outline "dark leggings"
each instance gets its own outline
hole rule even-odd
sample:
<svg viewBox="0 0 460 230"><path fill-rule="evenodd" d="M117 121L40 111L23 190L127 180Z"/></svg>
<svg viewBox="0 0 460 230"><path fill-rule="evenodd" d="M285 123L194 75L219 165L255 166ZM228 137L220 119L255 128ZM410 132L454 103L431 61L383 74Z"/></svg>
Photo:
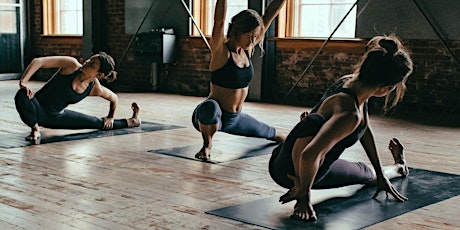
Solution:
<svg viewBox="0 0 460 230"><path fill-rule="evenodd" d="M356 184L364 184L368 185L374 183L374 174L371 168L369 168L364 162L350 162L342 159L338 159L344 149L333 148L332 150L326 154L326 159L320 167L312 186L313 189L319 189L334 188ZM276 183L285 188L289 189L294 186L293 182L287 177L287 174L295 175L292 159L292 149L296 140L301 137L314 136L325 122L324 118L322 116L311 114L303 121L298 124L289 135L285 142L276 147L273 151L269 164L269 171L271 176ZM337 160L327 160L332 158Z"/></svg>
<svg viewBox="0 0 460 230"><path fill-rule="evenodd" d="M29 99L26 93L26 91L21 89L17 93L15 97L15 105L22 121L30 127L32 127L37 124L43 127L55 129L102 129L104 124L103 119L66 109L58 113L52 113L48 112L41 106L39 101L35 98ZM113 123L113 129L119 129L128 127L127 119L115 119Z"/></svg>
<svg viewBox="0 0 460 230"><path fill-rule="evenodd" d="M192 122L195 128L199 131L199 122L205 125L219 124L218 130L231 134L250 137L256 137L260 138L273 139L276 134L275 128L263 123L248 115L240 112L236 113L232 113L221 109L219 104L215 100L207 99L198 105L194 111L192 117Z"/></svg>

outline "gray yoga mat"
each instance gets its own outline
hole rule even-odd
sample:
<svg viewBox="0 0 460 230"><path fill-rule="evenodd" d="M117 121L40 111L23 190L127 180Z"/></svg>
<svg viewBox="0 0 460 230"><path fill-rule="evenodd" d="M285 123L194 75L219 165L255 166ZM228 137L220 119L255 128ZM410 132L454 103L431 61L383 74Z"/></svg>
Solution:
<svg viewBox="0 0 460 230"><path fill-rule="evenodd" d="M269 140L258 138L244 137L235 139L214 141L211 156L211 161L207 161L207 163L220 163L225 162L257 156L271 154L273 149L277 146L277 143ZM201 161L203 161L194 157L197 152L201 149L202 145L201 144L197 145L191 145L187 146L163 149L149 150L149 152L171 156L187 159Z"/></svg>
<svg viewBox="0 0 460 230"><path fill-rule="evenodd" d="M307 222L290 218L295 202L282 205L277 201L282 194L272 197L232 206L209 211L206 213L271 229L360 229L386 220L420 208L429 205L460 195L460 176L456 175L411 168L409 178L400 178L392 180L393 185L404 195L410 199L405 202L398 202L390 194L388 199L383 191L376 199L371 199L377 188L373 187L365 187L357 185L335 189L313 190L312 201L318 218L318 222ZM328 196L332 196L322 201L318 200Z"/></svg>
<svg viewBox="0 0 460 230"><path fill-rule="evenodd" d="M0 139L0 148L11 148L28 146L36 144L43 144L67 141L79 140L97 138L113 136L147 132L184 128L180 126L163 124L143 121L140 127L127 128L112 130L98 130L87 132L82 132L65 135L50 136L42 135L38 143L29 142L24 139L28 134L24 133L16 134L4 134Z"/></svg>

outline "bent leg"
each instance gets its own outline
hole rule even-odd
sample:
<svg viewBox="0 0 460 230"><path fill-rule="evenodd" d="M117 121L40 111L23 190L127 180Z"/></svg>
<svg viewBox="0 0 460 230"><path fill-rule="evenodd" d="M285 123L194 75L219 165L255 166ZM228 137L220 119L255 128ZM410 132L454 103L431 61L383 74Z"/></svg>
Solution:
<svg viewBox="0 0 460 230"><path fill-rule="evenodd" d="M27 91L23 89L20 89L15 96L14 101L15 99L15 107L19 114L21 119L27 126L31 127L31 131L30 135L25 138L28 141L35 141L39 140L40 136L39 123L47 117L44 112L36 98L30 99L27 95Z"/></svg>
<svg viewBox="0 0 460 230"><path fill-rule="evenodd" d="M20 89L15 96L15 105L21 119L27 126L32 127L38 123L37 109L41 109L40 108L36 108L36 105L40 106L39 105L35 98L30 99L28 98L26 90L22 89Z"/></svg>
<svg viewBox="0 0 460 230"><path fill-rule="evenodd" d="M194 126L197 130L201 132L202 137L203 141L203 145L199 152L195 156L196 158L201 159L206 161L210 159L210 157L212 146L212 139L214 134L220 129L221 125L221 120L222 112L219 105L215 100L208 99L203 102L197 106L193 113L192 118L192 122Z"/></svg>

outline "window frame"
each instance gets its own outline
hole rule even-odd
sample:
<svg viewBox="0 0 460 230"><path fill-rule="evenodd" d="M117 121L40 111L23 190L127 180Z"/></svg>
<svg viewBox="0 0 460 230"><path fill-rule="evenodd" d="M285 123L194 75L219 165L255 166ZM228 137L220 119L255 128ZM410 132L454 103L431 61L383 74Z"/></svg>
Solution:
<svg viewBox="0 0 460 230"><path fill-rule="evenodd" d="M212 32L213 17L214 9L214 1L217 1L215 0L192 0L192 14L194 17L196 22L201 30L205 36L211 36ZM199 34L198 30L193 24L192 26L192 31L191 35L194 36L198 36ZM229 15L227 11L227 13L226 20L230 20L233 15ZM227 25L224 26L227 27Z"/></svg>
<svg viewBox="0 0 460 230"><path fill-rule="evenodd" d="M53 36L82 37L83 35L83 27L81 34L77 33L69 34L71 33L64 33L60 32L60 26L61 18L60 16L61 10L57 8L59 4L56 2L60 0L42 0L42 10L43 8L42 16L43 24L42 22L43 28L43 32L42 32L44 36ZM83 26L83 8L82 11L82 18L81 16L82 21L81 23ZM82 7L83 5L83 0L81 0L82 2ZM74 0L69 0L72 1L76 1Z"/></svg>
<svg viewBox="0 0 460 230"><path fill-rule="evenodd" d="M301 0L287 0L285 4L281 9L278 18L277 29L277 33L276 37L281 38L304 38L308 39L317 38L324 38L326 37L303 36L296 36L296 30L300 32L300 28L295 27L300 27L299 20L299 11L298 6ZM205 36L210 36L212 31L209 31L209 23L212 23L212 18L213 17L208 17L209 13L214 11L211 4L213 0L192 0L192 6L193 10L192 11L194 17L198 25L202 31ZM199 32L193 24L191 36L199 36ZM352 37L341 37L336 39L344 40L356 39L356 35ZM331 1L331 8L335 5L340 5L344 3L339 3L335 4ZM355 25L355 35L356 33L356 23ZM211 20L207 19L211 18Z"/></svg>

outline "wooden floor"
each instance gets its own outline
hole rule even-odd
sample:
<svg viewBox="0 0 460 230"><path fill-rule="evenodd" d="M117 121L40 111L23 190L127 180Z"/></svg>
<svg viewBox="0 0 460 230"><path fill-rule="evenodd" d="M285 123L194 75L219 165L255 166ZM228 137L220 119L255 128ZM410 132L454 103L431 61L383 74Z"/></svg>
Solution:
<svg viewBox="0 0 460 230"><path fill-rule="evenodd" d="M259 227L207 214L206 211L283 194L285 190L275 184L271 179L267 170L269 155L255 157L218 164L211 164L147 152L151 150L201 144L200 134L191 125L191 115L194 108L204 98L152 93L120 93L117 117L131 117L130 102L137 101L141 107L141 117L145 121L182 126L186 128L82 140L70 141L16 148L0 148L0 229L264 229ZM425 125L415 122L371 116L371 121L383 162L387 164L392 163L387 147L388 140L396 136L404 143L408 161L411 167L460 175L460 127ZM458 196L374 225L367 229L460 229L460 197ZM298 107L247 102L243 110L265 122L289 131L297 121L304 108ZM18 86L17 81L0 81L0 136L29 132L28 128L22 123L15 109L13 98ZM99 98L89 98L69 108L98 116L105 116L108 110L108 103ZM368 161L360 146L353 146L343 157L349 159ZM72 131L42 129L46 135L62 135ZM230 141L234 136L218 133L214 139ZM29 85L37 90L42 83L34 82Z"/></svg>

